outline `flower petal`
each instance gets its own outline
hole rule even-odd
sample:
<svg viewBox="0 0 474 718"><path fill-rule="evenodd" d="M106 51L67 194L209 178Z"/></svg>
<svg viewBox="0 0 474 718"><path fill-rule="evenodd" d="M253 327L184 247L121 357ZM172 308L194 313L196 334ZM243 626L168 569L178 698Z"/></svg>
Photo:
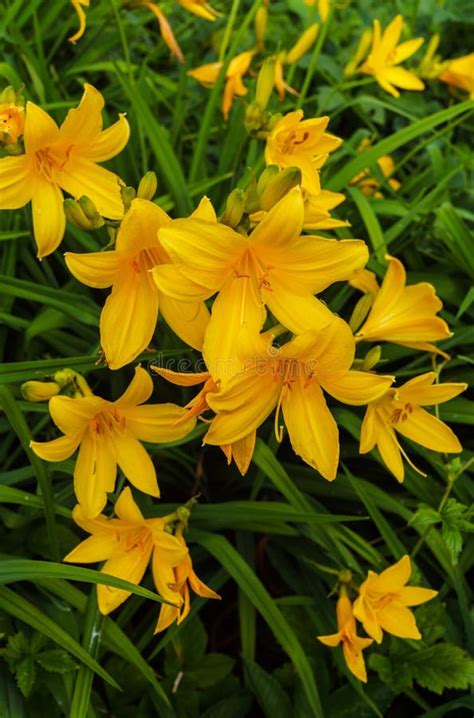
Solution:
<svg viewBox="0 0 474 718"><path fill-rule="evenodd" d="M392 472L399 482L402 482L404 478L404 468L399 445L396 438L394 430L390 427L386 426L380 422L377 437L377 444L382 460L386 465L388 469Z"/></svg>
<svg viewBox="0 0 474 718"><path fill-rule="evenodd" d="M113 445L111 440L104 436L98 438L97 434L87 431L82 440L74 472L74 492L86 518L95 518L105 506L107 501L107 492L113 491L116 478L116 459Z"/></svg>
<svg viewBox="0 0 474 718"><path fill-rule="evenodd" d="M160 493L158 486L155 468L149 455L142 445L130 431L124 431L113 436L117 462L128 480L139 490L149 495L158 497Z"/></svg>
<svg viewBox="0 0 474 718"><path fill-rule="evenodd" d="M78 434L63 436L48 442L31 442L30 447L35 453L39 457L46 461L53 462L57 462L66 460L75 452L79 445L82 437L81 433Z"/></svg>
<svg viewBox="0 0 474 718"><path fill-rule="evenodd" d="M458 439L452 430L443 422L423 409L415 406L404 421L400 421L395 425L396 431L415 442L425 447L434 451L450 453L457 453L462 451L462 447Z"/></svg>
<svg viewBox="0 0 474 718"><path fill-rule="evenodd" d="M416 621L412 612L402 604L392 601L387 607L381 610L377 611L377 617L379 624L383 630L395 636L402 638L421 639L421 635L416 625Z"/></svg>
<svg viewBox="0 0 474 718"><path fill-rule="evenodd" d="M61 140L82 144L92 141L98 136L102 129L102 111L104 107L104 100L102 94L90 84L86 83L84 86L84 92L78 106L68 111L67 115L60 128Z"/></svg>
<svg viewBox="0 0 474 718"><path fill-rule="evenodd" d="M134 584L139 585L143 577L150 558L150 551L143 550L139 545L107 561L102 569L102 573L114 576L128 581ZM98 602L99 609L102 614L106 615L123 603L131 594L127 591L109 586L98 584L97 588Z"/></svg>
<svg viewBox="0 0 474 718"><path fill-rule="evenodd" d="M416 586L404 586L400 591L398 597L403 604L407 606L415 606L423 604L438 595L438 591Z"/></svg>
<svg viewBox="0 0 474 718"><path fill-rule="evenodd" d="M125 409L127 410L131 407L135 407L147 401L153 393L153 382L151 377L147 371L141 366L136 366L134 376L128 387L119 399L116 400L115 404L120 406L121 410Z"/></svg>
<svg viewBox="0 0 474 718"><path fill-rule="evenodd" d="M394 376L382 376L368 372L356 371L349 371L341 377L335 377L332 379L328 379L321 377L321 384L326 391L339 401L352 405L365 405L381 396L387 391L394 380Z"/></svg>
<svg viewBox="0 0 474 718"><path fill-rule="evenodd" d="M112 530L97 533L89 537L83 541L64 557L62 561L74 563L94 563L109 559L117 550L120 544L119 538L116 531Z"/></svg>
<svg viewBox="0 0 474 718"><path fill-rule="evenodd" d="M170 217L157 205L150 201L135 197L121 224L116 240L116 249L122 252L128 252L136 254L141 250L153 247L157 254L160 262L170 261L161 246L158 237L158 231L171 222Z"/></svg>
<svg viewBox="0 0 474 718"><path fill-rule="evenodd" d="M256 250L265 255L272 250L284 250L300 236L303 227L304 217L304 204L303 195L300 187L295 187L270 209L262 220L253 231L250 238L252 249Z"/></svg>
<svg viewBox="0 0 474 718"><path fill-rule="evenodd" d="M363 454L367 453L373 449L377 442L379 427L378 428L379 421L377 411L373 406L369 405L365 414L361 427L359 452Z"/></svg>
<svg viewBox="0 0 474 718"><path fill-rule="evenodd" d="M276 318L280 322L291 332L298 334L308 331L317 331L330 324L334 316L328 307L323 303L309 294L305 296L295 294L293 287L283 283L277 277L273 275L271 285L272 292L263 291L263 297L268 308Z"/></svg>
<svg viewBox="0 0 474 718"><path fill-rule="evenodd" d="M37 105L29 100L26 105L26 115L24 131L24 138L25 152L29 154L33 153L57 142L60 137L58 127L50 115Z"/></svg>
<svg viewBox="0 0 474 718"><path fill-rule="evenodd" d="M53 396L49 402L49 410L52 418L57 427L65 434L74 435L84 431L93 417L109 405L109 402L97 396L74 398L63 396Z"/></svg>
<svg viewBox="0 0 474 718"><path fill-rule="evenodd" d="M123 218L124 210L120 190L121 180L117 175L87 159L81 156L71 155L68 162L63 167L58 177L58 182L64 190L77 199L85 195L93 201L100 215L111 219L119 219Z"/></svg>
<svg viewBox="0 0 474 718"><path fill-rule="evenodd" d="M191 280L181 272L178 265L170 264L162 264L154 267L151 271L154 280L161 293L178 301L185 302L191 302L204 300L208 298L213 294L215 290L204 287Z"/></svg>
<svg viewBox="0 0 474 718"><path fill-rule="evenodd" d="M66 252L64 256L68 269L78 281L88 286L96 288L105 288L111 286L114 282L120 266L118 253L115 251L104 251L81 254Z"/></svg>
<svg viewBox="0 0 474 718"><path fill-rule="evenodd" d="M425 86L421 79L413 72L411 72L401 67L387 67L383 69L383 77L385 81L387 81L397 87L408 90L423 90Z"/></svg>
<svg viewBox="0 0 474 718"><path fill-rule="evenodd" d="M184 342L198 351L202 350L205 335L209 322L210 316L209 311L203 302L183 302L167 296L164 294L160 294L160 313L166 322L177 336L181 338Z"/></svg>
<svg viewBox="0 0 474 718"><path fill-rule="evenodd" d="M371 578L369 589L371 593L378 593L382 595L397 593L409 581L412 570L410 556L404 555L400 560L380 573Z"/></svg>
<svg viewBox="0 0 474 718"><path fill-rule="evenodd" d="M394 51L392 61L393 64L398 64L402 62L415 53L421 46L424 42L424 38L415 38L402 43L397 46Z"/></svg>
<svg viewBox="0 0 474 718"><path fill-rule="evenodd" d="M35 240L38 248L37 255L40 259L52 253L60 244L64 235L66 220L63 208L63 194L57 185L37 175L34 179L31 190L33 225Z"/></svg>
<svg viewBox="0 0 474 718"><path fill-rule="evenodd" d="M194 428L196 420L194 416L186 419L188 413L187 409L169 403L154 405L144 405L127 409L126 414L127 427L138 440L154 443L165 443L179 440L188 434Z"/></svg>
<svg viewBox="0 0 474 718"><path fill-rule="evenodd" d="M0 209L17 209L22 207L30 201L32 196L32 185L30 176L31 168L29 159L25 154L17 157L4 157L0 159Z"/></svg>
<svg viewBox="0 0 474 718"><path fill-rule="evenodd" d="M141 524L144 522L144 518L139 508L135 502L130 487L125 487L122 491L114 506L115 514L122 520L132 524Z"/></svg>
<svg viewBox="0 0 474 718"><path fill-rule="evenodd" d="M418 405L427 406L440 404L449 400L457 396L467 388L467 384L463 383L449 383L433 384L436 376L434 372L429 372L412 379L407 382L397 390L398 400L403 401Z"/></svg>

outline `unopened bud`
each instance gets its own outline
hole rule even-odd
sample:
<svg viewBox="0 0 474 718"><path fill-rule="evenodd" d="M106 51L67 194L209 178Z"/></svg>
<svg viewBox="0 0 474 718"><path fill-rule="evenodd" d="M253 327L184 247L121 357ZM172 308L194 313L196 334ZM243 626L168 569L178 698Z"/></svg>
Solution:
<svg viewBox="0 0 474 718"><path fill-rule="evenodd" d="M44 382L31 380L26 382L21 385L21 391L25 400L32 402L40 402L49 400L52 397L58 394L60 390L60 386L55 382Z"/></svg>
<svg viewBox="0 0 474 718"><path fill-rule="evenodd" d="M136 196L136 192L134 188L126 186L120 188L122 200L124 207L125 214L130 208L131 204L133 200Z"/></svg>
<svg viewBox="0 0 474 718"><path fill-rule="evenodd" d="M318 10L321 20L323 23L327 20L329 16L330 6L330 0L318 0Z"/></svg>
<svg viewBox="0 0 474 718"><path fill-rule="evenodd" d="M80 229L86 231L91 231L93 228L92 224L85 214L78 201L70 198L63 201L63 206L66 217L70 222Z"/></svg>
<svg viewBox="0 0 474 718"><path fill-rule="evenodd" d="M2 93L0 97L0 144L5 145L15 145L23 134L25 117L25 113L23 105L18 101L17 96L12 87L7 87Z"/></svg>
<svg viewBox="0 0 474 718"><path fill-rule="evenodd" d="M54 380L60 387L62 389L73 383L77 375L76 372L68 368L63 369L59 370L53 376Z"/></svg>
<svg viewBox="0 0 474 718"><path fill-rule="evenodd" d="M377 365L380 360L382 353L382 349L380 345L376 345L370 349L363 360L361 367L361 371L369 371Z"/></svg>
<svg viewBox="0 0 474 718"><path fill-rule="evenodd" d="M341 584L347 584L351 583L352 579L352 572L348 569L343 569L339 572L338 577L338 582Z"/></svg>
<svg viewBox="0 0 474 718"><path fill-rule="evenodd" d="M344 76L346 77L355 73L359 64L365 57L368 51L372 41L372 30L368 27L362 34L357 48L355 53L344 69Z"/></svg>
<svg viewBox="0 0 474 718"><path fill-rule="evenodd" d="M256 100L261 110L264 111L267 106L273 90L275 78L275 60L272 58L267 58L262 65L259 72L256 85Z"/></svg>
<svg viewBox="0 0 474 718"><path fill-rule="evenodd" d="M93 201L89 197L85 196L81 196L78 201L80 207L84 213L87 219L90 223L92 229L96 229L104 225L104 220L98 211Z"/></svg>
<svg viewBox="0 0 474 718"><path fill-rule="evenodd" d="M158 183L156 174L152 171L148 171L142 178L139 183L137 191L137 197L151 201L152 201L154 197L157 190Z"/></svg>
<svg viewBox="0 0 474 718"><path fill-rule="evenodd" d="M176 512L178 516L179 521L185 524L186 525L191 514L190 510L185 506L181 506L177 508Z"/></svg>
<svg viewBox="0 0 474 718"><path fill-rule="evenodd" d="M261 174L257 184L257 192L260 196L267 187L268 183L278 175L280 171L278 165L268 165Z"/></svg>
<svg viewBox="0 0 474 718"><path fill-rule="evenodd" d="M236 228L239 224L242 218L244 212L246 199L246 194L242 189L236 188L230 194L227 200L225 210L221 218L221 222L232 228Z"/></svg>
<svg viewBox="0 0 474 718"><path fill-rule="evenodd" d="M269 210L293 188L301 184L302 177L301 170L297 167L290 167L281 171L267 182L265 187L260 197L260 208L265 211Z"/></svg>
<svg viewBox="0 0 474 718"><path fill-rule="evenodd" d="M258 50L262 51L264 47L268 20L268 11L266 7L260 6L255 16L255 27L256 45Z"/></svg>
<svg viewBox="0 0 474 718"><path fill-rule="evenodd" d="M245 128L249 134L250 133L257 131L263 127L265 121L263 113L259 103L255 100L247 105L245 112L244 123Z"/></svg>
<svg viewBox="0 0 474 718"><path fill-rule="evenodd" d="M285 59L285 64L292 64L296 62L309 50L316 40L319 30L319 26L316 22L308 28L301 36L293 47L287 52Z"/></svg>
<svg viewBox="0 0 474 718"><path fill-rule="evenodd" d="M372 305L374 297L372 293L369 292L363 295L358 301L355 306L349 321L349 325L353 333L356 333L366 318Z"/></svg>

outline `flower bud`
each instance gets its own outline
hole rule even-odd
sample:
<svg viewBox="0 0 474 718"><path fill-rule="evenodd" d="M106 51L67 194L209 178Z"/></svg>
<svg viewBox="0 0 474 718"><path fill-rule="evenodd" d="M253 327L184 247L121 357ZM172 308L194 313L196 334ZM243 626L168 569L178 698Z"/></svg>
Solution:
<svg viewBox="0 0 474 718"><path fill-rule="evenodd" d="M120 188L122 200L124 207L124 211L125 213L130 209L131 203L136 196L136 192L134 188L126 186Z"/></svg>
<svg viewBox="0 0 474 718"><path fill-rule="evenodd" d="M79 205L87 219L90 223L92 229L96 229L104 225L104 220L99 213L94 203L89 197L85 196L81 196L78 201Z"/></svg>
<svg viewBox="0 0 474 718"><path fill-rule="evenodd" d="M258 51L262 51L264 47L265 43L265 37L267 29L268 17L268 9L264 6L260 6L255 16L255 26L256 46Z"/></svg>
<svg viewBox="0 0 474 718"><path fill-rule="evenodd" d="M70 222L80 229L86 231L91 231L93 228L92 224L85 214L78 201L70 198L63 201L63 206L66 217Z"/></svg>
<svg viewBox="0 0 474 718"><path fill-rule="evenodd" d="M270 209L294 187L301 184L302 175L301 170L297 167L290 167L281 171L267 182L260 196L260 208L265 211Z"/></svg>
<svg viewBox="0 0 474 718"><path fill-rule="evenodd" d="M49 400L52 397L58 394L60 390L60 386L55 382L44 382L31 380L26 382L21 385L21 391L25 400L32 402L40 402Z"/></svg>
<svg viewBox="0 0 474 718"><path fill-rule="evenodd" d="M235 228L238 226L242 218L245 209L246 193L241 189L237 188L232 191L227 199L226 208L222 216L220 221L230 227Z"/></svg>
<svg viewBox="0 0 474 718"><path fill-rule="evenodd" d="M318 0L318 10L321 20L323 23L327 20L329 16L330 6L330 0Z"/></svg>
<svg viewBox="0 0 474 718"><path fill-rule="evenodd" d="M382 354L382 350L380 345L376 345L369 350L364 359L361 366L361 371L369 371L373 369L377 365L380 360Z"/></svg>
<svg viewBox="0 0 474 718"><path fill-rule="evenodd" d="M339 572L338 577L338 582L341 584L349 584L352 580L352 572L348 569L343 569Z"/></svg>
<svg viewBox="0 0 474 718"><path fill-rule="evenodd" d="M272 58L267 58L262 65L259 72L256 85L256 101L263 112L266 109L273 90L275 77L275 60Z"/></svg>
<svg viewBox="0 0 474 718"><path fill-rule="evenodd" d="M372 30L369 28L362 33L356 52L349 61L344 69L344 76L347 77L355 73L359 64L360 64L365 57L368 51L372 41Z"/></svg>
<svg viewBox="0 0 474 718"><path fill-rule="evenodd" d="M292 64L296 62L309 50L316 40L319 30L319 25L315 23L308 28L301 36L293 47L287 52L285 59L285 64Z"/></svg>
<svg viewBox="0 0 474 718"><path fill-rule="evenodd" d="M260 129L264 123L264 116L261 108L259 103L256 100L247 105L245 112L244 122L245 128L249 134Z"/></svg>
<svg viewBox="0 0 474 718"><path fill-rule="evenodd" d="M157 189L158 183L156 175L153 171L148 171L142 178L139 183L137 191L137 197L151 201L152 201L155 195Z"/></svg>
<svg viewBox="0 0 474 718"><path fill-rule="evenodd" d="M357 331L365 320L371 308L374 298L372 293L368 292L359 299L355 306L349 321L349 325L353 333L357 332Z"/></svg>

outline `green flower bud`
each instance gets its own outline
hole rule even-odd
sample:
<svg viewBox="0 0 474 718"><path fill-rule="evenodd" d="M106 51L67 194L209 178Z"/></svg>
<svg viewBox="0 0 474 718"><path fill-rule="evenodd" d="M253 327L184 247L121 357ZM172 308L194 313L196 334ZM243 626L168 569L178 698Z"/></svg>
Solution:
<svg viewBox="0 0 474 718"><path fill-rule="evenodd" d="M53 396L57 395L60 390L60 386L55 382L44 382L31 380L26 382L21 385L21 391L25 400L32 402L40 402L49 400Z"/></svg>
<svg viewBox="0 0 474 718"><path fill-rule="evenodd" d="M154 197L157 190L158 183L156 175L153 171L148 171L142 178L138 186L137 193L137 197L151 201L152 201Z"/></svg>

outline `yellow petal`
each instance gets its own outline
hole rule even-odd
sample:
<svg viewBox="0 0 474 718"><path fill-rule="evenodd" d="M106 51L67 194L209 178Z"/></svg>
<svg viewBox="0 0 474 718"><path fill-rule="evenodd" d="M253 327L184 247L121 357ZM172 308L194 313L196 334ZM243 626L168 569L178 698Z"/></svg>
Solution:
<svg viewBox="0 0 474 718"><path fill-rule="evenodd" d="M365 269L358 269L348 281L351 286L365 293L371 293L375 297L379 290L377 279L375 274L369 270Z"/></svg>
<svg viewBox="0 0 474 718"><path fill-rule="evenodd" d="M77 199L85 195L93 201L100 215L111 219L122 219L124 211L120 190L121 181L117 175L87 159L78 155L71 154L69 160L63 167L58 175L58 182L63 189Z"/></svg>
<svg viewBox="0 0 474 718"><path fill-rule="evenodd" d="M59 131L58 127L52 118L41 108L32 102L28 101L26 105L26 115L24 131L24 141L26 154L29 154L45 148L49 145L53 144L59 140Z"/></svg>
<svg viewBox="0 0 474 718"><path fill-rule="evenodd" d="M5 157L0 159L0 209L17 209L22 207L30 201L32 196L32 188L30 174L30 163L27 155L23 155L16 157Z"/></svg>
<svg viewBox="0 0 474 718"><path fill-rule="evenodd" d="M188 555L188 549L185 543L183 543L176 537L168 533L163 528L159 531L155 531L153 534L154 546L154 556L156 555L158 561L168 564L171 566L178 566Z"/></svg>
<svg viewBox="0 0 474 718"><path fill-rule="evenodd" d="M181 302L193 302L208 299L215 291L203 286L191 280L182 273L177 265L171 264L163 264L157 266L152 269L151 273L158 288L163 294Z"/></svg>
<svg viewBox="0 0 474 718"><path fill-rule="evenodd" d="M369 405L365 414L364 417L361 428L359 453L364 454L372 450L377 443L378 433L378 417L375 408Z"/></svg>
<svg viewBox="0 0 474 718"><path fill-rule="evenodd" d="M160 313L166 322L177 336L181 338L185 343L201 352L210 316L209 311L203 302L181 302L162 294L160 296Z"/></svg>
<svg viewBox="0 0 474 718"><path fill-rule="evenodd" d="M86 18L84 10L83 11L82 6L89 6L89 0L70 0L77 14L79 21L79 27L76 33L74 33L70 38L69 36L68 41L74 44L78 40L83 36L86 28Z"/></svg>
<svg viewBox="0 0 474 718"><path fill-rule="evenodd" d="M262 293L268 308L279 322L292 332L297 334L313 330L318 330L330 324L334 316L327 306L311 295L302 296L295 294L293 285L284 284L278 277L272 276L271 291Z"/></svg>
<svg viewBox="0 0 474 718"><path fill-rule="evenodd" d="M371 592L375 592L382 595L396 593L409 581L412 572L410 556L404 555L400 560L380 573L379 575L371 576L370 583L368 587Z"/></svg>
<svg viewBox="0 0 474 718"><path fill-rule="evenodd" d="M327 406L322 390L316 380L312 380L309 386L305 386L307 379L300 372L290 389L283 395L282 408L292 447L296 454L328 480L332 481L336 475L339 456L339 441L337 425Z"/></svg>
<svg viewBox="0 0 474 718"><path fill-rule="evenodd" d="M361 648L354 644L347 641L343 642L343 654L348 668L360 681L367 682L367 676L365 664Z"/></svg>
<svg viewBox="0 0 474 718"><path fill-rule="evenodd" d="M373 609L371 602L362 595L358 596L353 605L353 611L355 618L362 623L363 627L367 634L380 644L383 638L383 632L379 626L376 614ZM362 586L360 590L362 591Z"/></svg>
<svg viewBox="0 0 474 718"><path fill-rule="evenodd" d="M165 443L179 440L188 434L194 427L196 420L194 416L184 420L188 414L187 410L170 403L155 405L146 405L129 409L126 413L126 419L127 427L139 440L154 443Z"/></svg>
<svg viewBox="0 0 474 718"><path fill-rule="evenodd" d="M242 476L244 476L248 469L254 452L256 440L256 432L254 431L249 434L238 441L233 443L229 447L231 456L230 458L234 460Z"/></svg>
<svg viewBox="0 0 474 718"><path fill-rule="evenodd" d="M408 586L408 587L404 586L400 591L398 595L399 600L406 606L415 606L423 604L438 595L437 591L421 587Z"/></svg>
<svg viewBox="0 0 474 718"><path fill-rule="evenodd" d="M417 405L428 406L440 404L449 400L457 396L467 388L467 384L463 383L449 383L433 384L436 374L433 372L429 372L412 379L407 382L397 390L398 397L401 402L406 401Z"/></svg>
<svg viewBox="0 0 474 718"><path fill-rule="evenodd" d="M256 226L251 235L251 247L264 256L273 250L286 250L287 246L299 238L303 227L304 217L304 201L300 187L294 187L278 202L269 210L261 222Z"/></svg>
<svg viewBox="0 0 474 718"><path fill-rule="evenodd" d="M198 207L192 212L191 217L211 222L217 222L217 216L214 208L211 201L208 197L204 196L200 201Z"/></svg>
<svg viewBox="0 0 474 718"><path fill-rule="evenodd" d="M64 557L63 561L74 563L94 563L107 560L116 552L120 544L118 535L116 531L111 530L94 534L82 542Z"/></svg>
<svg viewBox="0 0 474 718"><path fill-rule="evenodd" d="M102 573L114 576L128 581L137 585L141 582L150 558L150 551L143 550L142 546L138 546L124 552L120 555L108 560L102 569ZM97 588L98 604L100 612L105 615L109 613L120 605L131 595L130 592L104 585L99 584Z"/></svg>
<svg viewBox="0 0 474 718"><path fill-rule="evenodd" d="M165 604L163 604L160 609L158 621L154 631L155 634L160 632L164 630L170 626L178 617L179 613L179 609L175 608L172 606Z"/></svg>
<svg viewBox="0 0 474 718"><path fill-rule="evenodd" d="M40 259L52 253L60 244L64 235L66 219L63 209L63 195L58 186L37 175L34 179L31 189L32 193L32 210L34 235L38 250L37 255Z"/></svg>
<svg viewBox="0 0 474 718"><path fill-rule="evenodd" d="M155 468L151 459L147 452L141 444L130 431L123 431L119 434L114 434L113 438L117 462L126 477L136 488L145 493L152 496L158 497L160 493L158 486Z"/></svg>
<svg viewBox="0 0 474 718"><path fill-rule="evenodd" d="M149 346L154 333L158 315L158 292L150 274L142 262L136 262L137 272L133 265L122 270L120 277L115 282L111 293L107 299L100 317L100 329L101 343L110 369L118 369L134 360L137 356Z"/></svg>
<svg viewBox="0 0 474 718"><path fill-rule="evenodd" d="M349 327L345 321L331 314L331 321L317 331L307 332L295 337L281 349L281 355L290 358L294 358L306 364L306 370L315 373L318 378L329 384L333 382L335 376L339 377L346 374L353 361L355 350L354 340Z"/></svg>
<svg viewBox="0 0 474 718"><path fill-rule="evenodd" d="M105 506L107 501L107 492L111 492L114 488L116 476L116 459L113 444L109 437L104 436L98 439L97 434L87 431L82 440L74 472L74 490L78 501L86 517L93 518L99 514Z"/></svg>
<svg viewBox="0 0 474 718"><path fill-rule="evenodd" d="M383 78L390 83L403 89L410 90L423 90L425 86L421 79L414 73L400 67L391 67L383 69Z"/></svg>
<svg viewBox="0 0 474 718"><path fill-rule="evenodd" d="M122 222L117 236L116 249L122 252L127 252L137 254L139 250L154 247L159 257L161 252L161 261L169 261L160 246L157 234L159 230L171 221L169 216L157 205L150 201L140 198L135 198L132 203Z"/></svg>
<svg viewBox="0 0 474 718"><path fill-rule="evenodd" d="M414 406L405 421L399 421L395 426L396 430L402 435L431 450L436 451L450 453L457 453L462 451L462 446L453 431L444 423L437 418L419 407Z"/></svg>
<svg viewBox="0 0 474 718"><path fill-rule="evenodd" d="M148 8L155 16L158 21L160 29L160 33L165 43L169 49L172 55L176 57L181 64L184 64L184 57L174 35L171 27L166 17L157 4L149 2L142 2L143 6Z"/></svg>
<svg viewBox="0 0 474 718"><path fill-rule="evenodd" d="M35 453L39 457L46 461L53 462L63 461L67 459L75 452L78 447L82 437L81 433L73 435L63 436L48 442L31 442L30 447Z"/></svg>
<svg viewBox="0 0 474 718"><path fill-rule="evenodd" d="M126 390L115 403L123 414L124 409L129 409L130 407L134 407L147 401L153 393L153 382L151 377L147 371L139 365L135 369L134 377Z"/></svg>
<svg viewBox="0 0 474 718"><path fill-rule="evenodd" d="M324 389L335 398L344 403L352 405L365 405L383 395L388 389L394 380L394 376L381 376L368 372L354 371L350 371L342 376L331 378L325 378L321 377L321 383Z"/></svg>
<svg viewBox="0 0 474 718"><path fill-rule="evenodd" d="M90 84L86 83L84 86L84 92L80 102L77 108L69 110L65 119L60 128L61 139L80 144L89 142L93 140L98 136L102 129L102 118L101 114L104 107L104 100L102 94Z"/></svg>
<svg viewBox="0 0 474 718"><path fill-rule="evenodd" d="M152 372L157 374L173 384L180 386L195 386L206 382L209 378L209 372L188 372L186 373L176 372L166 368L154 365L150 367Z"/></svg>
<svg viewBox="0 0 474 718"><path fill-rule="evenodd" d="M379 429L377 437L377 446L383 461L399 482L402 482L404 478L404 470L403 463L399 446L392 428L383 425L379 425Z"/></svg>
<svg viewBox="0 0 474 718"><path fill-rule="evenodd" d="M139 508L135 502L130 487L125 487L122 491L114 506L115 514L122 520L132 524L141 524L144 522L144 518Z"/></svg>
<svg viewBox="0 0 474 718"><path fill-rule="evenodd" d="M222 597L211 589L198 578L194 571L191 571L189 578L189 583L193 591L198 595L202 597L210 598L215 599L219 599Z"/></svg>
<svg viewBox="0 0 474 718"><path fill-rule="evenodd" d="M399 14L392 20L386 28L380 40L381 45L380 50L381 54L388 54L393 50L394 50L400 38L403 28L404 21L402 15Z"/></svg>
<svg viewBox="0 0 474 718"><path fill-rule="evenodd" d="M91 419L102 410L107 407L109 403L107 401L96 396L76 398L78 399L63 396L53 396L49 402L49 410L52 418L57 427L65 434L72 435L85 431Z"/></svg>
<svg viewBox="0 0 474 718"><path fill-rule="evenodd" d="M187 75L193 78L206 87L210 87L215 84L223 63L221 62L213 62L198 67L187 72Z"/></svg>
<svg viewBox="0 0 474 718"><path fill-rule="evenodd" d="M120 266L118 253L115 251L105 251L103 252L93 252L85 254L79 254L68 252L64 255L67 266L69 270L77 280L88 286L96 288L105 288L110 286L114 282Z"/></svg>
<svg viewBox="0 0 474 718"><path fill-rule="evenodd" d="M424 39L420 37L420 38L411 39L397 46L394 51L394 56L392 60L392 64L399 64L412 55L419 49L424 42Z"/></svg>
<svg viewBox="0 0 474 718"><path fill-rule="evenodd" d="M377 618L379 623L383 630L397 637L411 639L421 639L421 635L417 627L413 613L407 608L400 603L392 601L387 607L381 610L377 611Z"/></svg>
<svg viewBox="0 0 474 718"><path fill-rule="evenodd" d="M319 636L317 638L320 642L329 647L336 647L341 642L342 638L342 633L341 631L335 634Z"/></svg>
<svg viewBox="0 0 474 718"><path fill-rule="evenodd" d="M175 572L170 564L165 561L163 561L159 551L155 549L152 555L152 563L153 579L157 590L160 595L167 600L175 604L180 605L182 602L181 595L170 587L175 585Z"/></svg>

